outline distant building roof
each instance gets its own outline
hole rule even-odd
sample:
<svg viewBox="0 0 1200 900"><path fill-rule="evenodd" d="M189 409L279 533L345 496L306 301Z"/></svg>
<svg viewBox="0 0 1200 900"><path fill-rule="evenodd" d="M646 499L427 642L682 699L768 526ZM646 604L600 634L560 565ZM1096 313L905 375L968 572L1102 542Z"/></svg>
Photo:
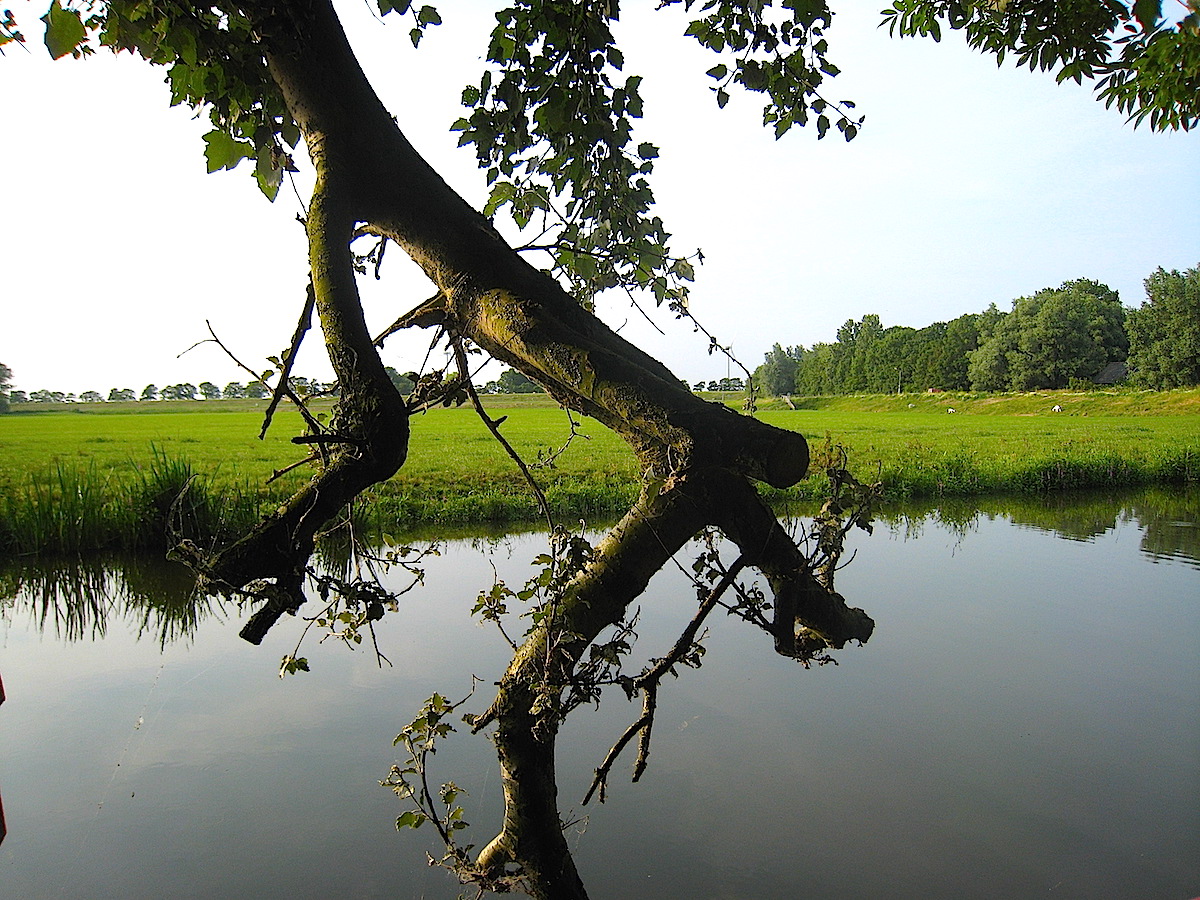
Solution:
<svg viewBox="0 0 1200 900"><path fill-rule="evenodd" d="M1116 384L1122 382L1127 378L1128 372L1128 368L1126 362L1120 361L1110 363L1097 373L1091 377L1091 381L1096 384Z"/></svg>

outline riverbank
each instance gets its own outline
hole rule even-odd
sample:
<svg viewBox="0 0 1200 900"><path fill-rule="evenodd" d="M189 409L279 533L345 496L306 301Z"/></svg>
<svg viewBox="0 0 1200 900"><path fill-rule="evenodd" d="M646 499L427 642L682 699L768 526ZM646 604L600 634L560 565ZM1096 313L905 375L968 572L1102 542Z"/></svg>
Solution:
<svg viewBox="0 0 1200 900"><path fill-rule="evenodd" d="M305 465L267 480L304 456L289 439L303 427L294 410L282 410L264 441L257 440L263 403L252 401L77 405L53 410L21 411L0 418L0 550L10 554L158 548L168 525L193 538L219 539L244 529L310 475ZM1200 483L1200 390L1164 392L1044 392L1026 395L896 395L873 397L799 398L767 401L758 415L767 422L804 433L815 449L829 439L848 449L851 470L862 480L881 481L894 499L966 497L999 493L1040 493L1078 488ZM538 512L520 475L470 409L437 409L414 418L410 458L400 473L356 505L363 527L406 533L421 528L535 521ZM492 399L493 408L507 414L503 432L532 465L557 518L596 521L624 510L635 496L638 473L632 456L620 439L590 420L572 422L543 396ZM773 504L804 503L822 495L825 480L817 473L791 490L767 492Z"/></svg>

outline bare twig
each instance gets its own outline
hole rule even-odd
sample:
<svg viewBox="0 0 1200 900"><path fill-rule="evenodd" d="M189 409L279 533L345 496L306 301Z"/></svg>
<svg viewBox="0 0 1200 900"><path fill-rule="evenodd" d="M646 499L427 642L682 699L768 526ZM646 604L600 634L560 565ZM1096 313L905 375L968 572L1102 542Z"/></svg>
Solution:
<svg viewBox="0 0 1200 900"><path fill-rule="evenodd" d="M608 774L616 760L634 736L640 734L638 749L632 780L636 783L644 772L648 762L650 740L656 707L657 691L662 677L678 665L695 644L697 633L707 617L718 604L722 595L733 584L745 565L745 556L739 556L708 593L694 616L667 654L652 665L633 681L633 690L640 690L643 695L643 710L641 716L625 730L597 769L588 791L582 802L586 805L598 788L603 803Z"/></svg>
<svg viewBox="0 0 1200 900"><path fill-rule="evenodd" d="M312 314L315 308L315 290L310 276L306 291L306 299L289 348L281 358L281 369L278 382L264 416L264 420L259 437L264 438L278 404L286 393L301 410L306 412L304 404L290 389L289 378L297 353L305 335L311 326ZM306 415L306 419L311 426L317 421ZM320 431L319 423L313 430Z"/></svg>
<svg viewBox="0 0 1200 900"><path fill-rule="evenodd" d="M381 348L386 339L393 334L408 327L428 327L432 325L441 324L445 316L444 297L440 291L401 316L376 337L373 342L377 348Z"/></svg>
<svg viewBox="0 0 1200 900"><path fill-rule="evenodd" d="M580 437L590 441L590 436L579 431L579 423L574 418L570 409L563 407L569 422L570 432L565 442L557 449L542 457L540 450L538 461L530 466L530 468L554 468L555 462L569 447L576 437Z"/></svg>
<svg viewBox="0 0 1200 900"><path fill-rule="evenodd" d="M555 525L549 505L544 493L533 477L527 465L500 431L499 426L503 420L494 420L487 414L470 378L468 362L461 338L453 337L452 344L464 387L478 415L493 436L501 445L525 478L536 498L539 508L546 520L549 528L553 531Z"/></svg>
<svg viewBox="0 0 1200 900"><path fill-rule="evenodd" d="M221 340L216 334L210 320L206 320L205 323L212 338L195 343L189 350L204 343L213 342L240 368L256 381L260 380L260 373L256 372L239 359ZM311 415L303 401L288 388L285 395L295 404L312 431L318 432L322 430L322 426L316 418ZM261 440L265 432L265 426L260 436Z"/></svg>
<svg viewBox="0 0 1200 900"><path fill-rule="evenodd" d="M277 470L273 471L272 475L267 479L266 483L270 483L279 478L288 472L308 463L314 462L320 459L320 454L315 453Z"/></svg>

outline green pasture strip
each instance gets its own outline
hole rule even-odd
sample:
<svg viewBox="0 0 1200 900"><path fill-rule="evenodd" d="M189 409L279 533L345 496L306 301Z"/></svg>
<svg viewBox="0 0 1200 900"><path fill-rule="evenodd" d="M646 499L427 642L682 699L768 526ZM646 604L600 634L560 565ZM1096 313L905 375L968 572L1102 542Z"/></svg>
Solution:
<svg viewBox="0 0 1200 900"><path fill-rule="evenodd" d="M128 478L130 471L140 471L153 457L153 446L170 456L185 458L195 469L218 482L240 481L265 475L304 455L289 439L302 430L300 417L292 408L279 411L276 424L263 441L256 440L262 416L258 411L240 411L216 415L203 404L192 404L193 409L176 411L116 413L103 409L110 404L95 404L102 412L95 414L57 413L0 416L0 495L11 496L15 488L31 479L48 481L57 467L82 469L94 466L100 477Z"/></svg>
<svg viewBox="0 0 1200 900"><path fill-rule="evenodd" d="M890 498L966 496L1005 492L1034 493L1068 489L1200 481L1200 415L1144 416L974 416L958 414L933 418L908 414L800 410L759 414L764 421L803 433L814 448L828 435L848 450L851 470L862 480L882 481ZM812 497L812 480L778 496Z"/></svg>
<svg viewBox="0 0 1200 900"><path fill-rule="evenodd" d="M791 405L798 410L856 412L896 412L911 415L929 414L949 415L948 410L953 408L956 415L1023 416L1093 416L1097 415L1120 416L1200 415L1200 388L1159 391L1148 391L1117 388L1109 390L1073 391L1065 390L1012 393L948 392L913 394L859 395L838 395L790 398ZM761 411L791 410L784 398L767 398L758 402ZM1056 405L1062 411L1053 412Z"/></svg>
<svg viewBox="0 0 1200 900"><path fill-rule="evenodd" d="M271 473L303 458L305 450L289 442L304 427L295 409L281 409L265 441L257 440L264 401L223 401L211 403L97 404L71 410L0 416L0 550L22 554L150 545L168 517L186 509L196 535L233 533L286 496L312 474L306 465L267 485ZM963 400L943 395L834 399L890 406L882 411L830 408L767 409L761 419L803 433L815 450L829 437L848 449L851 470L863 480L882 480L891 498L941 498L1005 492L1036 493L1073 488L1200 482L1200 412L1190 412L1196 391L1137 401L1158 408L1161 414L1102 414L1069 409L1065 392L1014 397L1027 407L1011 415L994 414L987 396L977 398L984 415ZM539 514L524 480L470 408L437 409L413 418L409 458L400 473L357 505L365 527L407 534L424 526L535 522ZM622 440L592 420L580 419L574 439L566 413L539 395L511 407L492 397L492 416L507 415L502 431L534 469L558 520L599 521L625 509L635 496L639 471ZM766 492L773 502L805 501L821 496L824 478L817 474L790 490ZM1028 404L1046 405L1048 398L1064 408L1062 412L1030 412ZM570 439L570 447L545 467L535 468ZM186 485L185 503L172 511L170 500ZM951 414L918 404L959 404ZM1121 405L1138 394L1116 394Z"/></svg>

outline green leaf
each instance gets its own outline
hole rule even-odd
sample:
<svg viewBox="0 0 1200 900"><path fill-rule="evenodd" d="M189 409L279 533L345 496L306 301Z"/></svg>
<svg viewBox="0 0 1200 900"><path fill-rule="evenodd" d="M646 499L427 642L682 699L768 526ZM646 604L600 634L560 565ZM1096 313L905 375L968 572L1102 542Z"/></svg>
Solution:
<svg viewBox="0 0 1200 900"><path fill-rule="evenodd" d="M484 215L490 217L504 204L511 202L516 192L516 186L510 182L498 182L493 188L483 211Z"/></svg>
<svg viewBox="0 0 1200 900"><path fill-rule="evenodd" d="M676 260L671 268L671 272L680 278L687 281L694 281L695 274L694 269L688 260L680 258Z"/></svg>
<svg viewBox="0 0 1200 900"><path fill-rule="evenodd" d="M242 159L253 157L253 147L248 143L238 141L225 131L215 130L203 136L206 144L205 155L207 162L207 171L211 173L221 169L232 169L238 165Z"/></svg>
<svg viewBox="0 0 1200 900"><path fill-rule="evenodd" d="M1152 31L1161 15L1161 0L1135 0L1133 7L1134 15L1144 31Z"/></svg>
<svg viewBox="0 0 1200 900"><path fill-rule="evenodd" d="M727 68L724 64L720 64L709 69L706 73L708 76L718 80L724 79L728 72Z"/></svg>
<svg viewBox="0 0 1200 900"><path fill-rule="evenodd" d="M78 11L63 8L57 0L53 1L47 12L41 19L46 25L44 40L46 47L55 60L75 52L86 36L86 31Z"/></svg>
<svg viewBox="0 0 1200 900"><path fill-rule="evenodd" d="M418 15L418 21L421 26L436 25L440 25L442 22L440 15L434 7L426 5L421 8Z"/></svg>
<svg viewBox="0 0 1200 900"><path fill-rule="evenodd" d="M283 169L276 161L270 148L264 148L258 155L255 171L255 175L260 189L267 198L273 202L276 198L282 181Z"/></svg>
<svg viewBox="0 0 1200 900"><path fill-rule="evenodd" d="M422 813L414 811L408 811L397 818L396 823L397 830L407 827L412 828L418 828L426 821L427 816Z"/></svg>
<svg viewBox="0 0 1200 900"><path fill-rule="evenodd" d="M290 674L294 674L301 671L306 672L310 671L307 659L302 657L294 657L289 655L282 658L279 675L281 679Z"/></svg>

